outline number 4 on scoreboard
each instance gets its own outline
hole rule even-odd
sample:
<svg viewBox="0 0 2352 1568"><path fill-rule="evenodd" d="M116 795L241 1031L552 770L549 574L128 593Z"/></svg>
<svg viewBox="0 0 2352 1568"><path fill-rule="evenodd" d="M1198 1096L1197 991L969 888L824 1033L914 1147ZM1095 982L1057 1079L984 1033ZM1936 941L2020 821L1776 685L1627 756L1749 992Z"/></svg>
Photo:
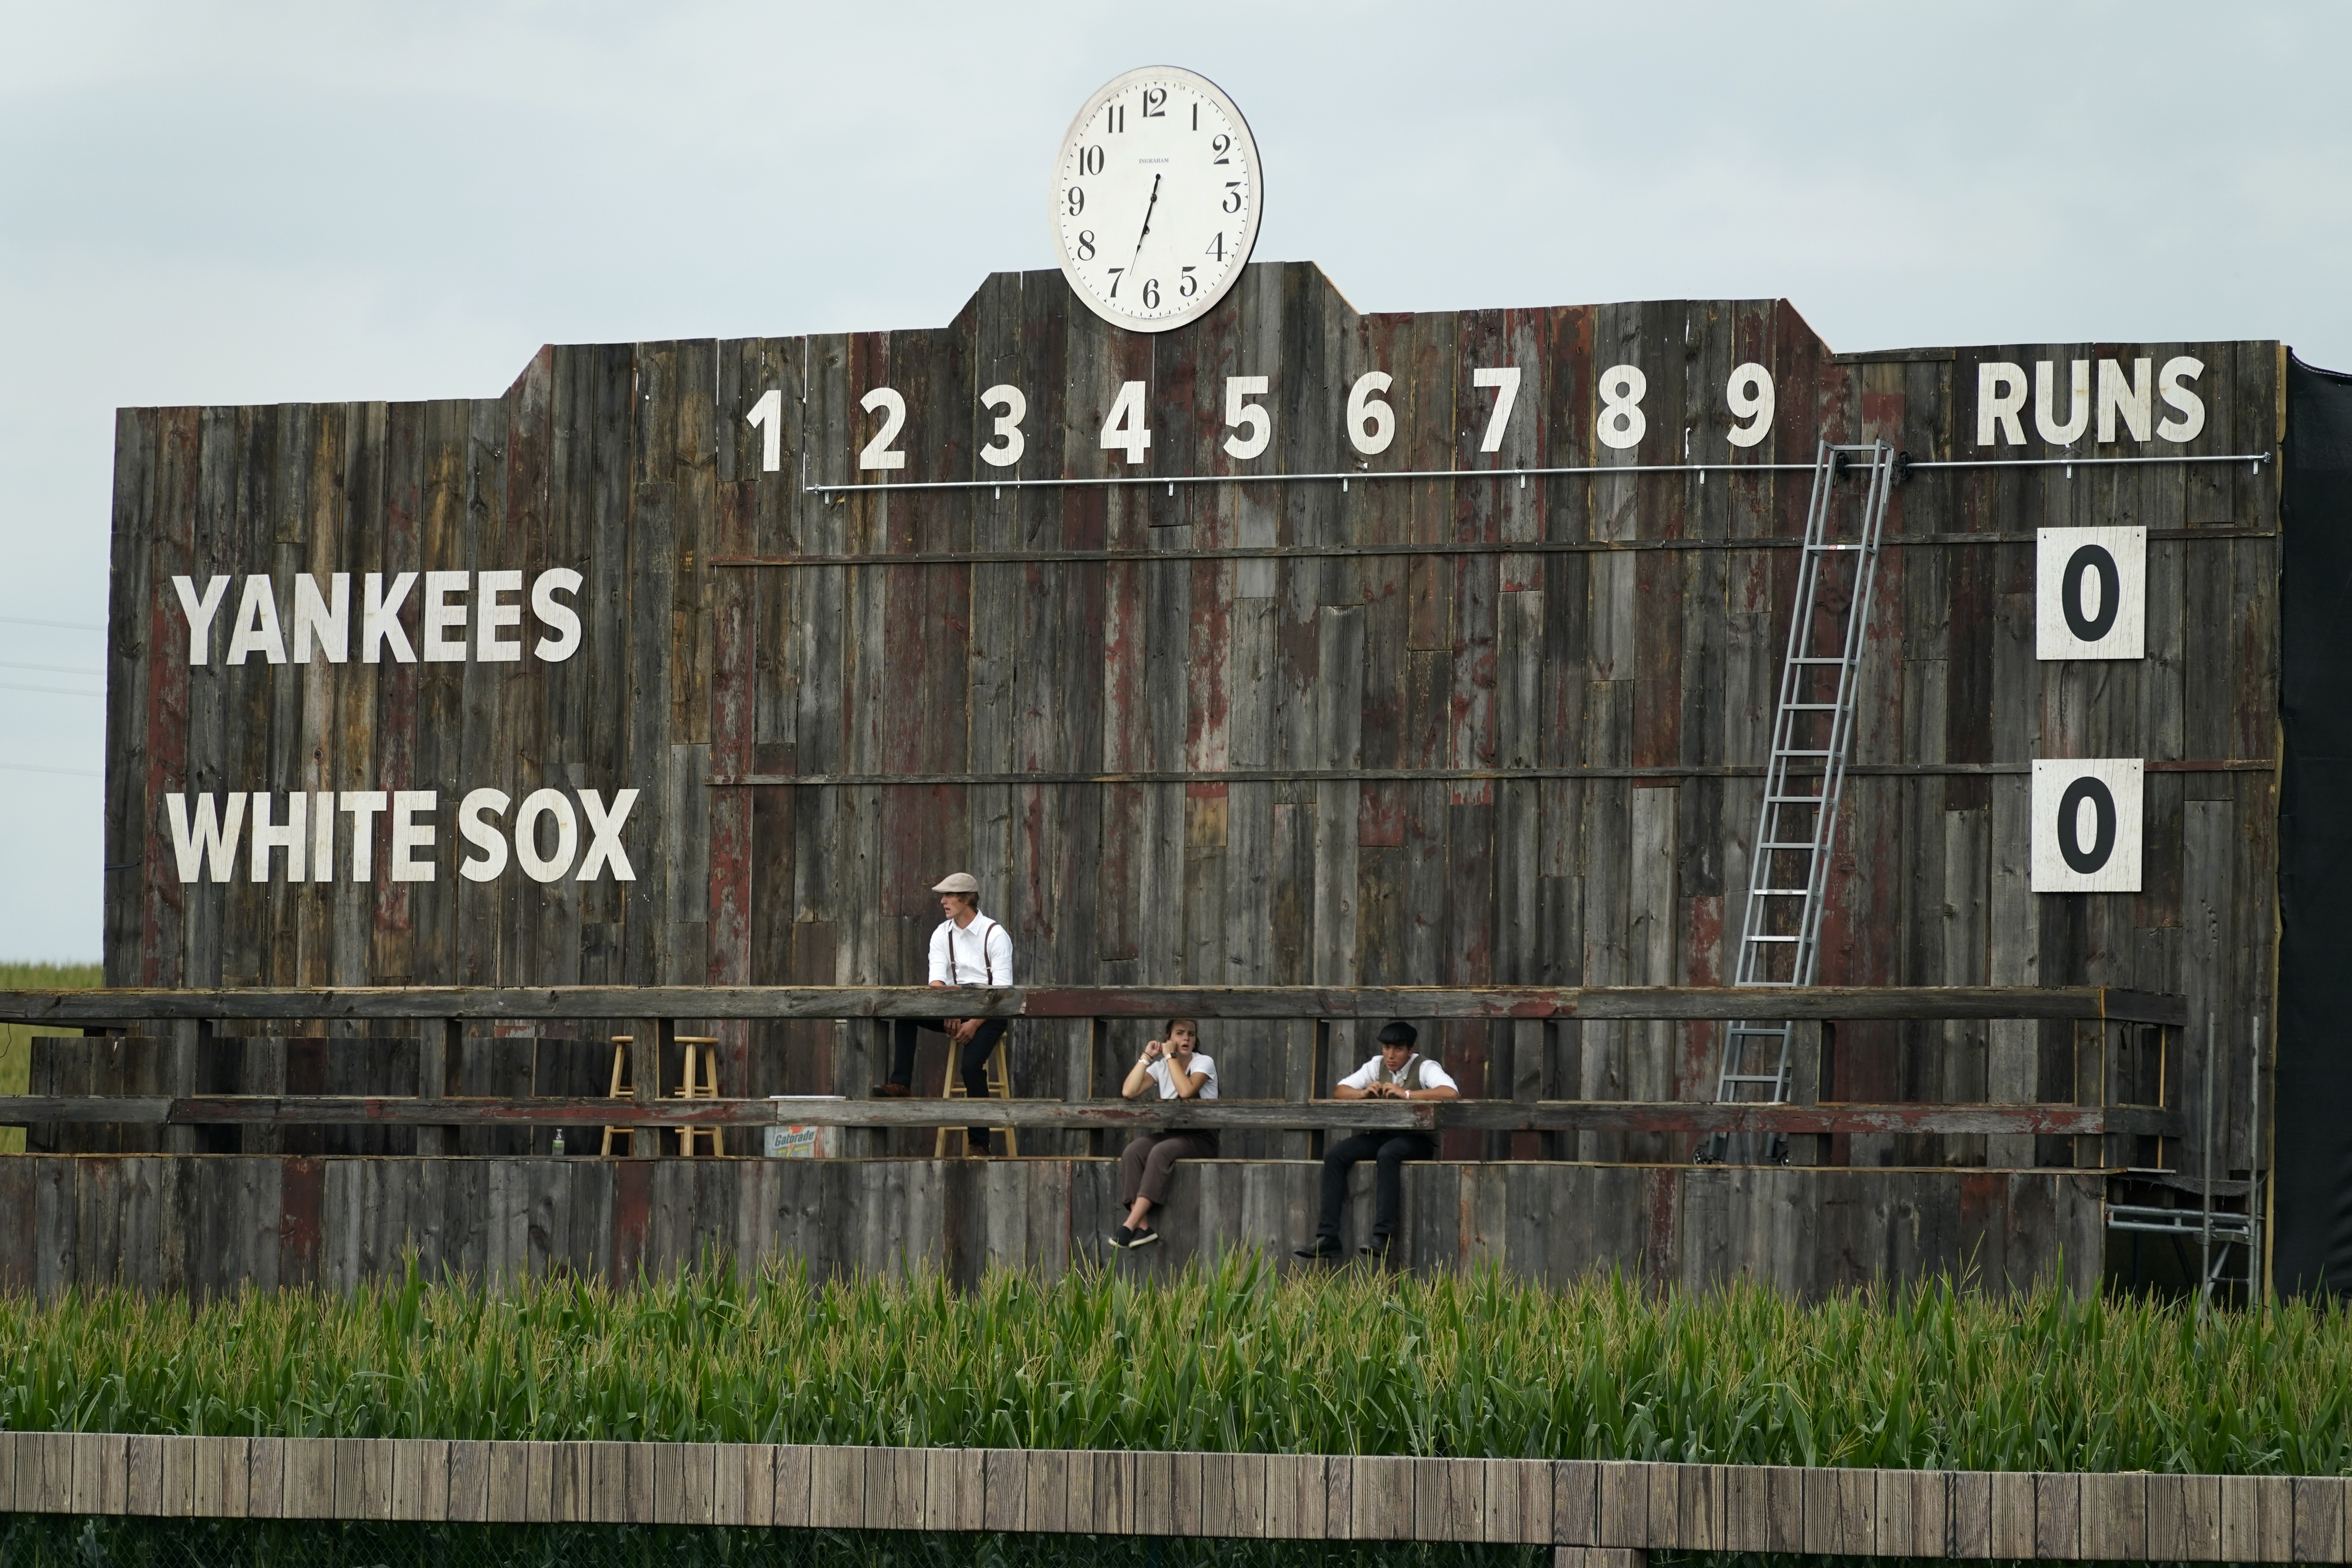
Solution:
<svg viewBox="0 0 2352 1568"><path fill-rule="evenodd" d="M1153 439L1146 422L1144 401L1146 384L1141 381L1126 381L1116 397L1101 430L1100 446L1104 450L1126 450L1128 465L1140 465Z"/></svg>

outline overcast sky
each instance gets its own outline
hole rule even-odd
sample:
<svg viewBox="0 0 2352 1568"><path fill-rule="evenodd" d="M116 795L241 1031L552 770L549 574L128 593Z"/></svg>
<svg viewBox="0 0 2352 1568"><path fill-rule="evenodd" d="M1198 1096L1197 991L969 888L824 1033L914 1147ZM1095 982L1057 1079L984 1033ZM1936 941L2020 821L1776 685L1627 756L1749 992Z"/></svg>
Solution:
<svg viewBox="0 0 2352 1568"><path fill-rule="evenodd" d="M2352 367L2350 121L2342 110L2352 7L2151 4L1387 5L748 4L156 4L0 0L0 959L100 955L101 706L112 409L121 405L497 395L541 342L790 333L942 324L991 269L1049 267L1048 167L1066 122L1093 87L1133 65L1175 62L1217 79L1251 121L1268 180L1259 258L1315 260L1360 309L1417 310L1642 299L1786 296L1837 349L1991 342L2280 337L2316 363Z"/></svg>

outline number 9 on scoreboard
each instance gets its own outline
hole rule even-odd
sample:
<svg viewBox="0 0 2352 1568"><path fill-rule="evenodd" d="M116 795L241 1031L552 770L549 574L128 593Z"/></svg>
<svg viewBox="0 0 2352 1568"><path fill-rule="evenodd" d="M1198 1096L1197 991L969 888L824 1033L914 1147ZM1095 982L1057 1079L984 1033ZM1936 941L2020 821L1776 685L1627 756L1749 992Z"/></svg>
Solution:
<svg viewBox="0 0 2352 1568"><path fill-rule="evenodd" d="M2145 763L2141 758L2061 761L2037 760L2032 763L2031 791L2031 885L2034 893L2141 891Z"/></svg>

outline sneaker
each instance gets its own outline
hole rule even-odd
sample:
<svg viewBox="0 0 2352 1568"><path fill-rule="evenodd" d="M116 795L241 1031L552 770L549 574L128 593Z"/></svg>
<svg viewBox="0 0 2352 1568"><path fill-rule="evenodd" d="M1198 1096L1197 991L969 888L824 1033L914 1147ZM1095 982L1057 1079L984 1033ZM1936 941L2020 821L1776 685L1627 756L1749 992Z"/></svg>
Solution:
<svg viewBox="0 0 2352 1568"><path fill-rule="evenodd" d="M1128 1226L1120 1224L1107 1238L1110 1246L1116 1248L1124 1249L1133 1244L1134 1234Z"/></svg>
<svg viewBox="0 0 2352 1568"><path fill-rule="evenodd" d="M1160 1239L1160 1235L1151 1226L1147 1226L1130 1232L1131 1237L1128 1245L1130 1249L1140 1248L1158 1243Z"/></svg>
<svg viewBox="0 0 2352 1568"><path fill-rule="evenodd" d="M910 1096L910 1090L908 1086L893 1083L872 1086L871 1094L873 1098L907 1098Z"/></svg>
<svg viewBox="0 0 2352 1568"><path fill-rule="evenodd" d="M1308 1245L1295 1249L1294 1256L1302 1258L1313 1260L1332 1259L1340 1256L1341 1248L1337 1237L1318 1237Z"/></svg>
<svg viewBox="0 0 2352 1568"><path fill-rule="evenodd" d="M1391 1251L1391 1238L1384 1235L1376 1235L1360 1247L1360 1254L1378 1262L1385 1259Z"/></svg>

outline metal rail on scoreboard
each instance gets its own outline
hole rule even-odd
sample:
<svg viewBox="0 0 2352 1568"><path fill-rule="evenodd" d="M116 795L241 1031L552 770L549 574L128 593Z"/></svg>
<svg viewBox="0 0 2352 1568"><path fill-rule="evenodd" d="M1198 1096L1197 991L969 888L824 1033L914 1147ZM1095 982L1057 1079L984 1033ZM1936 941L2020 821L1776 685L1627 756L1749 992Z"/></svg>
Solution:
<svg viewBox="0 0 2352 1568"><path fill-rule="evenodd" d="M867 491L894 491L1142 487L1205 485L1240 483L1265 484L1415 480L1518 478L1523 483L1529 479L1671 473L1731 473L1812 472L1811 462L1760 462L1600 465L1519 468L1385 470L1343 470L1301 473L1080 477L955 480L885 480L832 485L803 483L803 493L824 496ZM2265 453L2032 458L1909 459L1902 464L1906 470L2002 468L2145 466L2248 463L2257 469L2275 455Z"/></svg>

